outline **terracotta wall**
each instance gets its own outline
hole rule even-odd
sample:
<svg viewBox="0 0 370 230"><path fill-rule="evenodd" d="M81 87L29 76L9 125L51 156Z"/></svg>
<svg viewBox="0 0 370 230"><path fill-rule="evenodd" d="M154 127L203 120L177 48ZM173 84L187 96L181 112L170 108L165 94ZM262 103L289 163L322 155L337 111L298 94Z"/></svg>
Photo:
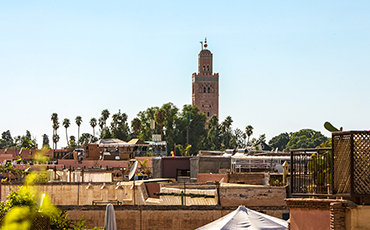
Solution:
<svg viewBox="0 0 370 230"><path fill-rule="evenodd" d="M310 210L294 209L290 209L290 230L303 230L307 229L324 230L329 230L330 228L330 210Z"/></svg>
<svg viewBox="0 0 370 230"><path fill-rule="evenodd" d="M59 165L63 165L65 168L69 168L69 167L77 169L77 168L81 168L86 167L86 168L91 167L96 167L94 166L101 167L118 167L127 168L129 164L129 161L123 160L104 160L106 161L98 160L83 160L81 164L78 163L78 160L70 159L59 159L58 162Z"/></svg>
<svg viewBox="0 0 370 230"><path fill-rule="evenodd" d="M346 210L346 220L345 218L346 224L346 229L351 230L370 229L370 206L368 205L357 205L359 206L348 208Z"/></svg>
<svg viewBox="0 0 370 230"><path fill-rule="evenodd" d="M144 205L145 201L148 197L147 191L143 182L135 182L135 190L133 189L132 182L122 182L118 185L115 183L86 183L75 183L53 182L54 183L42 184L37 186L38 191L49 194L52 203L56 205L91 205L93 201L102 202L119 201L123 204L130 205L136 204ZM21 184L1 184L1 200L5 200L11 189L16 191ZM133 199L134 195L135 192L135 199Z"/></svg>
<svg viewBox="0 0 370 230"><path fill-rule="evenodd" d="M245 184L254 185L262 185L262 179L265 178L265 173L260 173L256 172L258 173L233 173L229 175L229 183L231 183L244 182Z"/></svg>
<svg viewBox="0 0 370 230"><path fill-rule="evenodd" d="M172 178L176 179L177 177L177 171L178 169L185 170L190 170L190 157L163 157L161 166L162 168L161 172L162 174L162 178Z"/></svg>
<svg viewBox="0 0 370 230"><path fill-rule="evenodd" d="M221 183L219 188L220 192L220 198L222 206L237 206L241 205L250 206L277 206L286 207L286 203L284 199L286 198L286 186L275 187L271 186L255 185L245 185L227 184Z"/></svg>
<svg viewBox="0 0 370 230"><path fill-rule="evenodd" d="M346 220L347 222L346 213L347 201L339 199L325 199L299 198L286 199L287 205L290 211L290 230L309 230L313 229L322 230L339 230L352 229L346 227ZM359 228L362 229L370 229L370 228Z"/></svg>
<svg viewBox="0 0 370 230"><path fill-rule="evenodd" d="M205 183L210 181L215 182L220 182L223 178L223 182L226 183L229 181L229 175L227 174L216 174L202 173L198 173L197 176L197 182L200 183Z"/></svg>
<svg viewBox="0 0 370 230"><path fill-rule="evenodd" d="M169 230L188 230L192 230L205 225L235 210L237 207L205 206L114 206L117 228L118 229L156 230L168 229ZM77 221L82 215L86 222L87 227L91 228L104 226L105 210L105 205L103 206L59 206L63 209L68 211L70 218Z"/></svg>

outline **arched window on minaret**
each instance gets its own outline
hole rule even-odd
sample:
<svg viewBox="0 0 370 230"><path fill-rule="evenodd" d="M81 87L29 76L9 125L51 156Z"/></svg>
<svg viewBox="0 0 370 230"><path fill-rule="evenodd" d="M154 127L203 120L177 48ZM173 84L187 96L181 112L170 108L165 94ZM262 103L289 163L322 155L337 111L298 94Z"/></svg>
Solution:
<svg viewBox="0 0 370 230"><path fill-rule="evenodd" d="M206 87L203 88L204 93L206 93Z"/></svg>
<svg viewBox="0 0 370 230"><path fill-rule="evenodd" d="M210 93L210 87L208 87L208 93Z"/></svg>
<svg viewBox="0 0 370 230"><path fill-rule="evenodd" d="M207 64L207 71L209 71L209 66Z"/></svg>
<svg viewBox="0 0 370 230"><path fill-rule="evenodd" d="M205 71L206 67L205 69L205 64L203 67L203 71Z"/></svg>

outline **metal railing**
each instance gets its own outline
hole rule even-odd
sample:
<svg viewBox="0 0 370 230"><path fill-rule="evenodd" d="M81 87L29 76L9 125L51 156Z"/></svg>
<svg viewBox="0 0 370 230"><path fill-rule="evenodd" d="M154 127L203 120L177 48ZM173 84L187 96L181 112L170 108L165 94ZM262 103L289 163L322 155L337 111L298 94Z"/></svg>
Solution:
<svg viewBox="0 0 370 230"><path fill-rule="evenodd" d="M313 149L295 149L290 151L291 155L290 176L290 191L292 196L330 196L332 193L332 148L315 148Z"/></svg>

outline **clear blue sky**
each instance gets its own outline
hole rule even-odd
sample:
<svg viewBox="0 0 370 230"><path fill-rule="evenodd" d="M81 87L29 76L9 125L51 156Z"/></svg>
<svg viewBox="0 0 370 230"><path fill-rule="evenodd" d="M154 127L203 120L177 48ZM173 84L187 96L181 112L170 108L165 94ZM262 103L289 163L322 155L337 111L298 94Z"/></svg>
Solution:
<svg viewBox="0 0 370 230"><path fill-rule="evenodd" d="M141 111L153 106L159 106L171 101L181 109L183 105L191 103L191 74L197 71L197 56L200 50L199 41L207 37L209 46L214 55L214 71L220 73L220 121L229 115L234 119L233 128L245 129L250 123L254 128L254 138L265 132L268 140L283 132L294 132L306 127L321 131L326 135L330 135L322 126L327 119L337 126L343 126L345 130L359 130L370 129L369 118L370 110L367 101L370 97L370 1L242 1L0 1L0 69L1 89L0 132L10 130L13 136L24 135L28 129L41 145L43 133L52 135L50 116L54 112L59 114L60 123L65 117L73 121L68 134L77 136L77 127L73 119L78 115L82 116L81 132L93 132L88 122L91 117L99 117L104 108L115 114L119 109L129 115L129 122ZM59 146L66 145L64 127L57 130L61 138Z"/></svg>

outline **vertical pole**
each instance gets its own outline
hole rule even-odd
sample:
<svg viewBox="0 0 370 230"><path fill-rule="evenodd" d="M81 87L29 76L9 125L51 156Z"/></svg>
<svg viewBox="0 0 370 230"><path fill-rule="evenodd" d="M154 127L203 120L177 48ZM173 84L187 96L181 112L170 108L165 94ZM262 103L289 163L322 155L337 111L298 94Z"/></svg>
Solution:
<svg viewBox="0 0 370 230"><path fill-rule="evenodd" d="M181 198L181 204L183 207L184 203L184 199L183 201L184 194L182 190L180 194Z"/></svg>
<svg viewBox="0 0 370 230"><path fill-rule="evenodd" d="M77 186L78 184L77 195L77 205L79 205L79 189L80 185L79 187L80 182L78 180Z"/></svg>
<svg viewBox="0 0 370 230"><path fill-rule="evenodd" d="M186 190L185 185L185 181L184 184L184 196L185 194L184 204L186 207L186 194L185 196L186 192L185 188Z"/></svg>
<svg viewBox="0 0 370 230"><path fill-rule="evenodd" d="M217 180L216 183L216 187L217 191L216 189L217 195L217 205L220 205L220 197L219 190L220 184Z"/></svg>
<svg viewBox="0 0 370 230"><path fill-rule="evenodd" d="M136 201L135 192L135 176L134 174L133 187L133 194L134 198L133 196L134 205L136 205Z"/></svg>
<svg viewBox="0 0 370 230"><path fill-rule="evenodd" d="M349 180L351 184L350 185L350 195L353 196L354 194L354 162L354 147L353 140L354 136L352 130L350 133L350 180Z"/></svg>
<svg viewBox="0 0 370 230"><path fill-rule="evenodd" d="M189 124L187 127L187 145L189 145Z"/></svg>
<svg viewBox="0 0 370 230"><path fill-rule="evenodd" d="M290 154L291 161L290 168L290 189L292 195L293 193L294 177L294 166L293 155L293 151L291 151Z"/></svg>
<svg viewBox="0 0 370 230"><path fill-rule="evenodd" d="M331 159L332 162L331 167L331 180L332 194L334 194L334 161L335 145L335 136L333 131L332 133L332 142Z"/></svg>

